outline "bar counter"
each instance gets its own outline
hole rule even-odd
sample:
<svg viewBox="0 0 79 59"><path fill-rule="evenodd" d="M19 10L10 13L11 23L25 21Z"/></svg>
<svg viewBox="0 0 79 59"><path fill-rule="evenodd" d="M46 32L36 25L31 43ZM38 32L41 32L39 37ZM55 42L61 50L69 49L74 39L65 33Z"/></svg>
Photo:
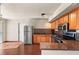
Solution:
<svg viewBox="0 0 79 59"><path fill-rule="evenodd" d="M40 45L40 49L43 50L79 50L79 41L73 40L63 40L63 43L59 43L51 42L52 43L46 42L41 42Z"/></svg>

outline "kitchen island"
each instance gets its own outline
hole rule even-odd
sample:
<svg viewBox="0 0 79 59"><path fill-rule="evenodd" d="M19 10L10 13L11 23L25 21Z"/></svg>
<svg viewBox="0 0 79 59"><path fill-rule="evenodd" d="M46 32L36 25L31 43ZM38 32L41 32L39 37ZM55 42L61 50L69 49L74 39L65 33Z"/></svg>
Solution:
<svg viewBox="0 0 79 59"><path fill-rule="evenodd" d="M54 42L50 43L46 42L48 43L44 42L46 43L42 42L44 43L40 43L41 54L45 54L43 55L48 54L46 55L55 54L60 54L58 55L65 54L71 54L69 55L74 54L79 54L79 41L74 40L76 41L72 40L63 40L63 43L56 43Z"/></svg>

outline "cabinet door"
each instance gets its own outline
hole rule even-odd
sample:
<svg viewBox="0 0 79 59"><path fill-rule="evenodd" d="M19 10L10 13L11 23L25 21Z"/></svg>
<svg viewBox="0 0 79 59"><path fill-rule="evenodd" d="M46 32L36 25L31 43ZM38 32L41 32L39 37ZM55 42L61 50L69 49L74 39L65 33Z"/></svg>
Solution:
<svg viewBox="0 0 79 59"><path fill-rule="evenodd" d="M37 43L40 43L41 35L37 35Z"/></svg>
<svg viewBox="0 0 79 59"><path fill-rule="evenodd" d="M46 38L46 42L51 42L51 35L47 35Z"/></svg>
<svg viewBox="0 0 79 59"><path fill-rule="evenodd" d="M33 35L33 43L40 43L40 39L41 39L40 35Z"/></svg>
<svg viewBox="0 0 79 59"><path fill-rule="evenodd" d="M41 42L46 42L46 38L45 35L41 35L40 43Z"/></svg>
<svg viewBox="0 0 79 59"><path fill-rule="evenodd" d="M75 30L77 25L77 10L74 11L69 14L69 29L71 30Z"/></svg>
<svg viewBox="0 0 79 59"><path fill-rule="evenodd" d="M55 29L58 29L58 20L57 21L56 19L55 24L56 22Z"/></svg>
<svg viewBox="0 0 79 59"><path fill-rule="evenodd" d="M55 21L51 23L51 29L55 29Z"/></svg>
<svg viewBox="0 0 79 59"><path fill-rule="evenodd" d="M63 24L63 18L62 16L59 20L60 24Z"/></svg>
<svg viewBox="0 0 79 59"><path fill-rule="evenodd" d="M33 35L33 43L37 42L36 41L36 37L37 36Z"/></svg>
<svg viewBox="0 0 79 59"><path fill-rule="evenodd" d="M61 18L57 19L58 23L59 26L60 24L60 19Z"/></svg>
<svg viewBox="0 0 79 59"><path fill-rule="evenodd" d="M78 7L78 11L77 20L77 28L79 31L79 9Z"/></svg>
<svg viewBox="0 0 79 59"><path fill-rule="evenodd" d="M51 35L45 35L47 34L43 35L44 34L40 35L33 35L33 42L36 43L47 42L51 42Z"/></svg>
<svg viewBox="0 0 79 59"><path fill-rule="evenodd" d="M62 18L64 18L63 21L63 23L68 23L68 14L67 14Z"/></svg>
<svg viewBox="0 0 79 59"><path fill-rule="evenodd" d="M33 43L38 43L37 40L38 35L37 37L37 35L33 35Z"/></svg>
<svg viewBox="0 0 79 59"><path fill-rule="evenodd" d="M58 20L58 25L60 25L60 17Z"/></svg>

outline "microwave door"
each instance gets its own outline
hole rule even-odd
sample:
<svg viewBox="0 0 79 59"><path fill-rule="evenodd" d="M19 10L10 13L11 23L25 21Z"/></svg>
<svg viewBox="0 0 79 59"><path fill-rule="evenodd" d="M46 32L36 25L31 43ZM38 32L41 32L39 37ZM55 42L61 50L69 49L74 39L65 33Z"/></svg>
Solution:
<svg viewBox="0 0 79 59"><path fill-rule="evenodd" d="M67 24L64 24L63 27L63 31L66 32L67 32Z"/></svg>

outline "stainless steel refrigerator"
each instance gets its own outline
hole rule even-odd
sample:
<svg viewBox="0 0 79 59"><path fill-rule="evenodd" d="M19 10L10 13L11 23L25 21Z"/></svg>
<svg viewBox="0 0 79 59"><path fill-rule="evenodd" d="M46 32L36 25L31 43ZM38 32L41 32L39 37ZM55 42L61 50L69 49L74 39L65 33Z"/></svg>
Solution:
<svg viewBox="0 0 79 59"><path fill-rule="evenodd" d="M24 44L32 44L32 26L24 26Z"/></svg>

